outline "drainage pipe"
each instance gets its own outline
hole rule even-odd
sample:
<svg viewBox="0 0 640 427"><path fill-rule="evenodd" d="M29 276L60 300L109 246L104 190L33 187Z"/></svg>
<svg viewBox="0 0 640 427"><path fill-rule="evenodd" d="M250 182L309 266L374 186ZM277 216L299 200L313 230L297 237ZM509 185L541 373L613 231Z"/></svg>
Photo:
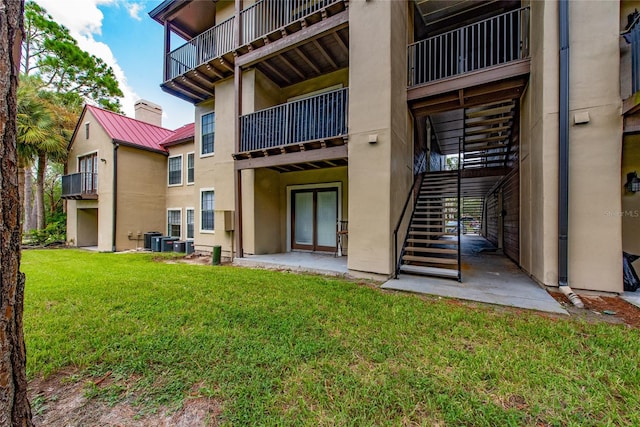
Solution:
<svg viewBox="0 0 640 427"><path fill-rule="evenodd" d="M568 236L569 214L569 113L569 33L569 0L560 0L558 4L559 10L559 36L560 40L559 61L559 166L558 217L558 284L561 291L576 307L583 308L584 304L568 285Z"/></svg>
<svg viewBox="0 0 640 427"><path fill-rule="evenodd" d="M113 217L112 222L112 251L116 253L116 242L117 220L117 197L118 193L117 166L117 156L118 152L119 144L114 142L113 157L113 196L112 213Z"/></svg>

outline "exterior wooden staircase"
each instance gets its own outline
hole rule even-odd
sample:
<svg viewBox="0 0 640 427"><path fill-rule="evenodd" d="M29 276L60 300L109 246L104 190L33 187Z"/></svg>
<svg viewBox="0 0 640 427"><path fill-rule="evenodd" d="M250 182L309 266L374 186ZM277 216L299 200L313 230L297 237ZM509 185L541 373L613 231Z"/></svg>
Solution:
<svg viewBox="0 0 640 427"><path fill-rule="evenodd" d="M404 244L400 254L399 271L403 273L425 275L449 278L460 280L460 239L457 218L459 218L459 171L427 172L423 177L415 201Z"/></svg>

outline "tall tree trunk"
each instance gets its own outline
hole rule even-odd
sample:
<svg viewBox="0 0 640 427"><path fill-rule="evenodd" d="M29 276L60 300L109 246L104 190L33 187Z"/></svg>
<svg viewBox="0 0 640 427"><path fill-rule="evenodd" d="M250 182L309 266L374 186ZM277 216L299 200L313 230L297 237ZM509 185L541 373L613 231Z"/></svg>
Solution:
<svg viewBox="0 0 640 427"><path fill-rule="evenodd" d="M28 232L35 227L33 203L33 196L32 192L33 184L33 179L32 170L30 166L28 166L23 169L24 173L24 196L22 200L23 201L24 221L23 231Z"/></svg>
<svg viewBox="0 0 640 427"><path fill-rule="evenodd" d="M19 198L16 141L16 100L19 68L20 46L22 30L23 1L1 0L0 5L0 221L3 225L0 229L0 426L33 426L27 394L26 367L26 352L23 331L23 306L25 277L20 271L20 246L21 242L20 215L20 202Z"/></svg>
<svg viewBox="0 0 640 427"><path fill-rule="evenodd" d="M24 201L25 193L24 195L25 185L25 178L24 165L19 160L18 167L18 183L19 199L21 203ZM24 214L24 209L21 214L19 219L24 226L25 221Z"/></svg>
<svg viewBox="0 0 640 427"><path fill-rule="evenodd" d="M37 224L37 229L40 230L44 229L46 225L45 207L44 198L44 183L47 163L46 158L46 154L42 153L38 153L38 165L36 181L36 202Z"/></svg>

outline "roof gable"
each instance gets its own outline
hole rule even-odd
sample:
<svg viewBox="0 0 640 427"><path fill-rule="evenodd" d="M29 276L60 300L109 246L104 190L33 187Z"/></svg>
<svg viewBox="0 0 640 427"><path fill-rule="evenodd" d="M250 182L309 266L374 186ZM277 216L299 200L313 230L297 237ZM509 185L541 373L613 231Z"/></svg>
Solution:
<svg viewBox="0 0 640 427"><path fill-rule="evenodd" d="M85 108L90 111L111 138L116 141L127 143L140 148L163 152L167 151L159 144L165 139L174 134L174 131L153 125L119 114L93 106L87 105Z"/></svg>
<svg viewBox="0 0 640 427"><path fill-rule="evenodd" d="M169 136L164 140L159 144L165 148L169 146L176 145L182 143L193 141L195 136L195 123L190 123L179 128L174 131L173 134Z"/></svg>

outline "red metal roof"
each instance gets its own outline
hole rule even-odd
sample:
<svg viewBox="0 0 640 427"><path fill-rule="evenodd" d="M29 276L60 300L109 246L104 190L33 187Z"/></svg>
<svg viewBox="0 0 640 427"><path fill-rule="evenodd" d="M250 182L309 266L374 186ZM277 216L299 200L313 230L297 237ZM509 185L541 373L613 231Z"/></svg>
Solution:
<svg viewBox="0 0 640 427"><path fill-rule="evenodd" d="M150 124L125 116L93 106L87 104L86 109L92 113L110 137L115 140L128 143L141 148L163 152L167 151L159 144L166 139L174 135L174 131Z"/></svg>
<svg viewBox="0 0 640 427"><path fill-rule="evenodd" d="M159 144L164 147L176 144L189 141L194 139L195 133L195 123L191 123L183 126L175 130L173 134L169 136L163 141Z"/></svg>

